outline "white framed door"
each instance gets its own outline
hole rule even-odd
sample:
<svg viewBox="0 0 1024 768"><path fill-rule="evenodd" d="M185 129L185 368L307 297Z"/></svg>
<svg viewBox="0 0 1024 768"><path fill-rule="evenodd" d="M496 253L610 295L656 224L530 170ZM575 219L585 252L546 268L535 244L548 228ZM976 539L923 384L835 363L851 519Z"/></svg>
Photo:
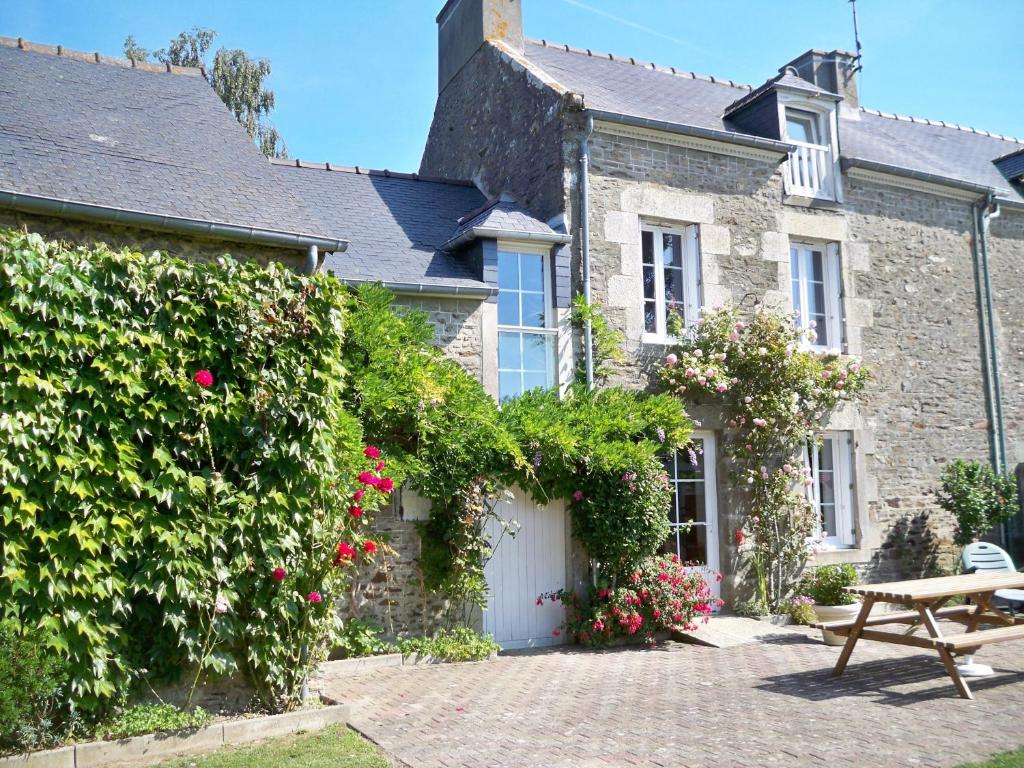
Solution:
<svg viewBox="0 0 1024 768"><path fill-rule="evenodd" d="M664 458L664 463L673 491L672 506L669 513L670 533L660 552L678 555L681 560L698 563L700 567L713 572L720 571L718 518L717 509L716 440L713 432L697 431L692 436L693 454L684 449ZM720 597L720 585L717 579L709 575L708 582L715 597Z"/></svg>
<svg viewBox="0 0 1024 768"><path fill-rule="evenodd" d="M563 501L555 501L543 506L537 504L522 489L514 488L514 501L509 504L499 504L496 510L504 519L517 521L519 529L514 538L502 533L500 524L493 520L489 523L488 532L494 552L484 569L489 591L483 618L484 631L491 634L502 647L508 649L554 645L565 641L565 637L552 634L563 620L563 606L545 599L542 605L537 604L538 595L566 587L566 515Z"/></svg>

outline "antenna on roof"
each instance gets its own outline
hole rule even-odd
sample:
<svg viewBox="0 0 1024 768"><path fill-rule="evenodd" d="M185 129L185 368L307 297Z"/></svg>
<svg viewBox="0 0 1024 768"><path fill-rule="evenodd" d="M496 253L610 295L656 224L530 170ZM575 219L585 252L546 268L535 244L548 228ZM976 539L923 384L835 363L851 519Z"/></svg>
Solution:
<svg viewBox="0 0 1024 768"><path fill-rule="evenodd" d="M853 22L855 41L856 65L853 71L855 73L862 70L861 57L862 59L862 47L859 36L858 19L857 15L856 0L849 0L852 10Z"/></svg>

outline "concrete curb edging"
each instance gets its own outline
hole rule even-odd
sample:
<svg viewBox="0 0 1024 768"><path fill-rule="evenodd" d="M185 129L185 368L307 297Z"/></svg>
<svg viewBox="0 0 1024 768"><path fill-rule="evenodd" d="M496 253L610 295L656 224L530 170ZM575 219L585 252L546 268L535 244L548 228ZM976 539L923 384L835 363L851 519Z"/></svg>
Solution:
<svg viewBox="0 0 1024 768"><path fill-rule="evenodd" d="M333 660L321 663L315 676L320 677L326 674L337 675L344 674L353 675L367 673L377 669L428 664L467 663L472 662L449 662L431 655L422 655L418 653L414 653L404 656L400 653L382 654L382 655ZM498 652L492 652L488 658L481 661L488 661L497 658Z"/></svg>
<svg viewBox="0 0 1024 768"><path fill-rule="evenodd" d="M89 742L55 749L0 758L0 768L23 766L27 768L85 768L141 766L151 765L176 756L216 751L221 746L238 745L303 731L315 731L334 724L347 723L350 712L348 705L332 704L322 708L248 719L228 721L211 725L192 733L152 734L115 741Z"/></svg>

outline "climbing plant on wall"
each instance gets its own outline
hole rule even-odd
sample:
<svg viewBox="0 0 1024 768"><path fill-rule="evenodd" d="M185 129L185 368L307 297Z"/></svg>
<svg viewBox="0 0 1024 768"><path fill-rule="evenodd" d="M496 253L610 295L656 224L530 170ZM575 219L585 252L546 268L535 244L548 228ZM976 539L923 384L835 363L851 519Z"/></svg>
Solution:
<svg viewBox="0 0 1024 768"><path fill-rule="evenodd" d="M188 661L202 670L245 671L269 707L284 709L296 704L305 673L326 649L334 621L333 602L351 562L374 555L369 516L394 487L375 448L364 448L359 421L345 409L342 357L346 290L332 278L300 276L278 265L188 263L167 257L96 248L69 248L34 236L2 230L0 244L0 611L26 628L44 631L54 651L70 659L70 696L79 708L101 708L143 675L157 675Z"/></svg>
<svg viewBox="0 0 1024 768"><path fill-rule="evenodd" d="M680 342L667 357L657 376L662 389L689 404L709 403L720 407L725 427L724 453L732 464L731 475L747 493L745 522L735 537L752 559L757 578L758 593L765 607L775 610L787 596L809 553L808 543L815 526L813 509L803 489L812 482L800 456L804 447L817 440L830 413L842 402L856 400L869 379L869 371L856 360L811 350L815 330L798 331L791 316L759 306L747 320L737 308L719 307L706 312L691 330L674 329Z"/></svg>

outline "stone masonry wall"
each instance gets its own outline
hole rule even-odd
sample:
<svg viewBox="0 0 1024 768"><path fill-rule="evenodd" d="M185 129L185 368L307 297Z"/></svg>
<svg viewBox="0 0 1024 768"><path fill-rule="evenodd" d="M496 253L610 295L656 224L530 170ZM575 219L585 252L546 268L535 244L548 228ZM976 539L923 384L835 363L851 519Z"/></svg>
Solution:
<svg viewBox="0 0 1024 768"><path fill-rule="evenodd" d="M394 496L393 504L379 511L375 520L377 531L388 540L387 550L374 568L359 571L348 600L340 609L343 616L353 616L376 623L390 635L402 633L429 634L441 625L449 605L444 596L424 591L418 563L422 545L414 522L429 515L428 503L404 489ZM484 342L482 327L483 303L465 300L398 297L398 303L425 312L437 332L436 342L446 354L475 376L480 377Z"/></svg>
<svg viewBox="0 0 1024 768"><path fill-rule="evenodd" d="M156 251L165 251L176 257L201 261L212 261L225 254L230 254L238 260L253 260L264 265L276 260L293 269L300 269L305 264L305 252L298 250L253 246L218 240L197 238L149 230L27 214L3 209L0 213L0 227L37 232L48 239L61 240L88 246L102 242L113 248L128 248L145 253Z"/></svg>
<svg viewBox="0 0 1024 768"><path fill-rule="evenodd" d="M490 197L506 192L543 221L563 212L561 145L562 97L545 85L526 67L491 44L484 44L439 95L420 168L420 174L472 180Z"/></svg>
<svg viewBox="0 0 1024 768"><path fill-rule="evenodd" d="M789 245L791 241L838 242L841 256L847 353L861 356L877 374L861 406L837 412L828 427L853 431L855 453L857 549L819 555L814 562L852 561L872 579L921 574L951 566L952 521L937 508L933 492L943 465L954 457L986 459L988 442L971 249L969 202L844 177L845 205L833 209L784 204L778 160L758 153L735 157L708 152L692 142L642 131L597 132L591 140L591 234L592 288L612 326L626 333L630 354L615 383L647 387L651 367L665 354L663 345L640 343L643 332L640 227L642 221L700 225L704 305L733 301L749 307L755 298L790 309ZM1019 426L1024 417L1022 318L1024 303L1019 265L1024 253L1024 217L1006 212L993 223L992 260L1001 329L1001 347L1010 453L1024 461L1024 444ZM738 585L730 532L739 522L726 466L718 467L720 550L726 599ZM714 411L695 413L710 430L721 426Z"/></svg>

